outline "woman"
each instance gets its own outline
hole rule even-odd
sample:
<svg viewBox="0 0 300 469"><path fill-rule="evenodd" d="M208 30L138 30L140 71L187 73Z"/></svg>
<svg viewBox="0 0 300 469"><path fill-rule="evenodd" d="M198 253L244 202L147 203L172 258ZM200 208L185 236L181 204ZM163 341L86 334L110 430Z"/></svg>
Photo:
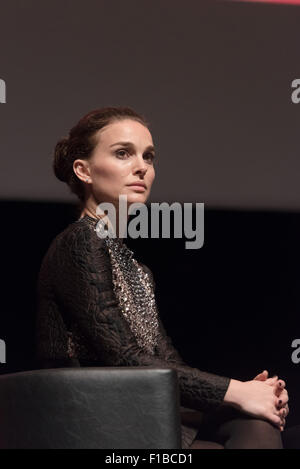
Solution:
<svg viewBox="0 0 300 469"><path fill-rule="evenodd" d="M98 232L112 226L109 219L98 214L97 207L102 202L110 202L115 207L118 221L119 195L126 195L128 206L135 202L143 203L147 201L155 175L155 153L151 134L146 119L130 108L118 107L109 107L93 111L84 116L56 146L54 160L54 171L59 180L67 183L71 191L78 196L80 203L80 216L53 240L43 260L39 275L38 290L37 345L38 357L42 366L151 366L175 368L179 380L182 417L182 448L197 448L201 439L212 440L226 448L282 448L281 435L288 410L288 396L284 382L276 377L268 378L267 372L260 373L255 379L244 382L204 372L185 363L167 335L157 311L154 295L154 282L152 273L148 267L136 261L120 235L118 223L114 226L116 238L102 238ZM141 183L144 187L136 187L135 183Z"/></svg>

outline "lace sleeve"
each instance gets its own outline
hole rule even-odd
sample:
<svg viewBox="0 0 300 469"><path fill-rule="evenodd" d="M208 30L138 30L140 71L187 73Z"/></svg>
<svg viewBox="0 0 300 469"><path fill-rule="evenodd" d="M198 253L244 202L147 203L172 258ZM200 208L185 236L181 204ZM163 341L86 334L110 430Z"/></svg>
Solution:
<svg viewBox="0 0 300 469"><path fill-rule="evenodd" d="M221 404L231 379L200 371L186 365L172 345L160 320L161 334L163 344L160 356L154 356L146 352L138 344L120 308L113 290L112 275L109 253L104 240L99 238L93 230L85 226L71 233L69 237L63 240L56 254L56 271L54 277L54 293L61 308L62 314L66 315L68 320L77 324L89 347L93 348L100 360L107 366L154 366L160 368L172 368L176 370L179 382L181 405L199 410L208 410Z"/></svg>

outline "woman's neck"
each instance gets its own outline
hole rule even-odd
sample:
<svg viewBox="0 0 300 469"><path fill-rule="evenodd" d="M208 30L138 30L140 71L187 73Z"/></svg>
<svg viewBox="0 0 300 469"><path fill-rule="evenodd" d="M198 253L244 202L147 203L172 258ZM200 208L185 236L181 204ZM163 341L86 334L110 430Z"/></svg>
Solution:
<svg viewBox="0 0 300 469"><path fill-rule="evenodd" d="M116 212L116 227L114 227L108 216L109 215L102 214L104 215L97 215L96 212L96 208L94 209L86 206L82 211L80 217L81 218L82 218L86 215L97 220L102 220L102 218L104 222L108 222L108 223L112 229L113 232L116 233L116 238L123 242L124 237L121 235L125 233L123 233L119 234L119 217L117 209Z"/></svg>

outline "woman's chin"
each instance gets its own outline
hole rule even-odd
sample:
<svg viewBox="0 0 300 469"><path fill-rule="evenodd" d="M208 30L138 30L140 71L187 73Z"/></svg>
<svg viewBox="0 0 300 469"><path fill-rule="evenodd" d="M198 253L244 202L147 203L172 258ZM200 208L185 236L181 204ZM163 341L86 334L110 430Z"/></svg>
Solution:
<svg viewBox="0 0 300 469"><path fill-rule="evenodd" d="M127 202L128 204L137 203L146 203L148 197L147 197L143 194L136 194L138 193L134 194L127 195Z"/></svg>

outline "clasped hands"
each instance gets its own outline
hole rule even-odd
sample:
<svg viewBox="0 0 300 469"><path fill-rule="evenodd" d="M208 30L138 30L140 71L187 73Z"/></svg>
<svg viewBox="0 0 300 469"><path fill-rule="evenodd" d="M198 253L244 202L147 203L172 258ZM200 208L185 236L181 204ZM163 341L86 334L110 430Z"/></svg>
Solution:
<svg viewBox="0 0 300 469"><path fill-rule="evenodd" d="M274 387L274 393L277 398L276 406L278 413L277 415L280 417L281 421L280 427L280 431L283 431L286 423L286 418L289 412L288 401L289 399L287 391L285 388L286 384L283 380L279 379L278 380L278 376L274 376L268 379L268 371L264 370L263 372L257 375L254 379L255 380L263 381L267 384Z"/></svg>

